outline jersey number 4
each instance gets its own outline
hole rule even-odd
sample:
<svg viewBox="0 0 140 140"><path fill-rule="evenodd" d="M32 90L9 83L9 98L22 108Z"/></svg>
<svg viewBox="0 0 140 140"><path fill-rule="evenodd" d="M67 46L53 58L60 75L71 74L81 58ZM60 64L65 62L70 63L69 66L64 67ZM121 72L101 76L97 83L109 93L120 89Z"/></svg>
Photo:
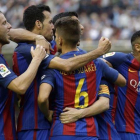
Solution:
<svg viewBox="0 0 140 140"><path fill-rule="evenodd" d="M89 98L88 97L88 93L84 91L81 92L81 90L85 80L85 78L81 79L80 80L78 86L76 90L75 99L75 108L84 108L88 106ZM83 96L84 98L84 105L79 105L80 103L80 97Z"/></svg>

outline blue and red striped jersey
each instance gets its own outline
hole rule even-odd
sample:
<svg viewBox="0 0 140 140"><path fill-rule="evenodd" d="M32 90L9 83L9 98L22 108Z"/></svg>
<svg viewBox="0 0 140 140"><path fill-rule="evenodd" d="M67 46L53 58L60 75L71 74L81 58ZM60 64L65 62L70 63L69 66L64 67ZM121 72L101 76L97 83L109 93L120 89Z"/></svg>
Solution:
<svg viewBox="0 0 140 140"><path fill-rule="evenodd" d="M116 101L117 99L114 88L114 85L107 81L108 80L102 79L101 84L100 86L104 85L108 86L110 94L110 100L109 104L110 106L108 110L96 116L97 118L98 125L99 129L99 139L104 140L102 139L107 140L120 140L119 134L118 133L115 127L114 122L114 118L116 107Z"/></svg>
<svg viewBox="0 0 140 140"><path fill-rule="evenodd" d="M7 89L7 87L11 81L15 79L17 77L13 71L9 69L8 65L3 56L4 55L0 55L0 140L16 140L16 134L15 123L15 119L14 102L14 95L11 91Z"/></svg>
<svg viewBox="0 0 140 140"><path fill-rule="evenodd" d="M140 64L134 57L132 53L127 54L118 52L114 52L104 55L103 58L104 58L112 64L115 69L116 69L126 78L127 82L126 86L124 87L118 87L116 88L118 97L117 104L117 106L115 118L115 123L117 131L122 132L128 132L133 133L140 134L140 109L139 105L140 99L140 76Z"/></svg>
<svg viewBox="0 0 140 140"><path fill-rule="evenodd" d="M52 108L54 112L53 119L53 123L51 129L51 136L62 135L66 135L87 136L98 136L98 126L97 121L95 117L91 117L85 118L79 120L74 123L62 124L59 118L60 113L62 113L64 108L67 107L79 108L79 109L87 107L91 105L95 102L98 95L99 88L101 77L103 76L107 77L110 81L114 82L117 78L118 76L118 72L108 67L102 60L98 59L88 63L88 64L74 71L70 72L66 72L55 70L48 70L41 74L46 76L41 80L41 83L47 83L54 87L54 92L50 95L53 96L54 101L49 104L53 104ZM66 59L73 57L76 55L80 55L86 53L81 50L79 51L75 51L69 52L63 55L61 55L61 58Z"/></svg>
<svg viewBox="0 0 140 140"><path fill-rule="evenodd" d="M50 43L53 50L52 52L51 50L51 54L54 55L55 55L55 54L57 51L56 43L55 40L52 40Z"/></svg>
<svg viewBox="0 0 140 140"><path fill-rule="evenodd" d="M40 66L37 74L36 77L31 84L27 90L25 94L26 95L21 96L20 112L18 118L17 130L19 131L23 130L36 129L49 129L50 127L50 125L40 110L38 106L37 99L39 91L40 80L39 74L39 72L40 74L42 69L46 69L49 64L49 63L54 56L53 55L49 55L49 57L43 60ZM36 47L32 44L23 43L19 43L17 47L15 48L13 58L14 63L13 68L14 72L18 75L20 75L26 71L32 59L30 52L31 46L32 46Z"/></svg>

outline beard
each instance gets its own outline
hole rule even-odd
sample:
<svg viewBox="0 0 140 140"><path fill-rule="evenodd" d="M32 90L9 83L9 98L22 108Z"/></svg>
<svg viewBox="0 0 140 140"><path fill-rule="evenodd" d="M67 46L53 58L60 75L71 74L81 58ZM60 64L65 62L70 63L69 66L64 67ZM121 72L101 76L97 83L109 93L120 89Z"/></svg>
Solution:
<svg viewBox="0 0 140 140"><path fill-rule="evenodd" d="M11 43L10 42L10 40L6 38L0 38L0 43L3 45Z"/></svg>

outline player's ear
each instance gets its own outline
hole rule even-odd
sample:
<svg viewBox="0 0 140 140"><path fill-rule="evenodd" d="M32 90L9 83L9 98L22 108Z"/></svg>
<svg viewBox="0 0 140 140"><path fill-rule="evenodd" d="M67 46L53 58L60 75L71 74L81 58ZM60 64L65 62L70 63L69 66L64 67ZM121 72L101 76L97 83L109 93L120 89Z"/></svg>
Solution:
<svg viewBox="0 0 140 140"><path fill-rule="evenodd" d="M36 28L40 30L41 30L43 25L42 24L39 20L36 20L35 23Z"/></svg>
<svg viewBox="0 0 140 140"><path fill-rule="evenodd" d="M62 47L63 41L61 37L60 36L58 39L60 47L61 45Z"/></svg>
<svg viewBox="0 0 140 140"><path fill-rule="evenodd" d="M137 52L140 52L140 44L135 44L134 47Z"/></svg>

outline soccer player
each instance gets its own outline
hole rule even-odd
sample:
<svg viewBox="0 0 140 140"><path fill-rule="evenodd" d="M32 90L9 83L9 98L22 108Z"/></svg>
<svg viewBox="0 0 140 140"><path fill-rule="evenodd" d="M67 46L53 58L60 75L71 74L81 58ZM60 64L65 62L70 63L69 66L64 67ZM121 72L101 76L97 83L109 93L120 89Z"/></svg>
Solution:
<svg viewBox="0 0 140 140"><path fill-rule="evenodd" d="M37 75L35 79L23 97L21 97L21 102L20 113L18 119L18 124L17 128L18 134L18 139L22 140L27 139L39 139L44 140L42 139L47 139L48 137L50 126L49 122L46 119L38 107L37 102L38 93L40 80L44 78L44 76L40 77L40 73L48 67L68 71L75 69L87 63L91 60L99 56L99 52L101 52L103 48L99 48L99 50L98 50L93 53L87 55L87 54L66 60L58 57L55 57L51 55L47 56L51 59L47 59L41 63L41 65ZM26 37L30 34L35 33L43 36L49 41L51 41L53 37L53 32L54 26L53 26L51 17L50 12L50 8L47 6L41 5L37 5L39 6L31 6L26 9L24 13L23 21L26 28L27 29L32 32L29 32ZM14 62L14 71L19 75L23 73L27 68L31 60L31 56L29 52L31 45L35 46L34 44L24 43L19 43L16 49L15 50L13 58ZM106 45L110 45L110 43L107 38L103 38L100 40L100 44L106 46ZM106 43L103 42L105 41Z"/></svg>
<svg viewBox="0 0 140 140"><path fill-rule="evenodd" d="M11 28L11 26L7 21L5 17L1 11L0 13L0 140L16 140L15 120L14 115L14 94L9 90L12 90L18 94L19 94L23 95L26 91L29 86L33 80L37 72L39 66L41 62L44 58L46 54L45 49L42 47L38 46L35 50L32 48L31 49L32 59L28 69L20 76L18 78L17 75L9 68L7 63L2 54L2 49L3 45L8 44L10 36L8 34Z"/></svg>
<svg viewBox="0 0 140 140"><path fill-rule="evenodd" d="M73 122L83 117L91 115L96 115L102 112L105 111L105 112L100 115L97 116L97 119L99 127L99 140L108 140L113 139L120 140L120 138L117 131L116 130L114 126L114 118L116 107L116 103L117 99L115 89L114 91L114 86L113 84L109 82L105 82L109 88L110 94L110 100L107 99L109 98L102 98L104 97L99 98L98 105L102 105L100 106L96 106L96 107L101 109L99 110L100 109L95 110L94 105L95 107L95 103L93 106L93 110L92 108L86 109L82 113L80 112L82 111L71 108L65 108L64 111L66 112L62 113L62 116L64 116L59 118L64 120L61 120L63 124L64 122L66 123ZM54 23L59 19L63 17L68 17L68 16L78 20L78 16L77 13L73 12L63 12L65 13L61 13L55 16L54 15L53 22ZM84 29L84 28L80 23L81 29L82 34ZM103 90L102 91L106 91L106 89L103 89L103 87L106 88L105 86L101 85L99 86L101 86ZM108 101L109 103L109 110L106 111L105 110L108 108ZM101 94L101 90L100 93ZM79 46L79 43L78 44ZM87 113L89 114L86 114Z"/></svg>
<svg viewBox="0 0 140 140"><path fill-rule="evenodd" d="M120 135L122 140L139 140L140 138L140 109L139 105L140 99L140 86L139 82L140 76L139 70L140 70L140 31L138 31L133 34L131 39L132 49L132 53L127 54L119 52L115 52L109 53L103 56L104 60L105 59L112 64L113 67L117 70L126 78L127 82L126 86L122 88L121 87L117 87L116 91L117 93L117 106L115 118L115 122L116 128Z"/></svg>
<svg viewBox="0 0 140 140"><path fill-rule="evenodd" d="M115 93L113 84L112 84L104 79L102 79L99 90L98 97L95 103L89 107L88 107L84 109L73 109L75 108L66 107L63 111L60 116L61 123L71 123L76 121L82 118L94 116L96 117L98 124L99 136L99 140L121 140L121 139L118 133L115 128L114 123L114 119L113 117L115 112L114 112L116 108L116 95ZM96 115L98 116L95 116Z"/></svg>
<svg viewBox="0 0 140 140"><path fill-rule="evenodd" d="M89 62L88 64L74 71L68 73L63 71L53 70L49 70L42 73L43 79L42 77L40 88L38 99L39 106L42 112L47 116L48 112L46 106L47 100L53 87L54 89L53 95L54 101L50 103L53 104L53 112L54 110L53 119L53 124L51 128L51 140L65 139L69 140L74 139L78 139L83 140L87 139L92 140L96 140L98 136L98 127L97 123L96 118L90 117L83 119L77 121L76 123L62 124L59 118L60 113L62 113L63 109L66 107L81 108L85 108L91 105L95 102L97 95L101 78L103 75L113 82L118 81L118 72L110 68L101 60L97 58L97 60ZM80 38L81 33L80 28L79 22L77 20L67 17L69 18L62 18L56 22L55 26L56 30L55 37L56 35L56 43L58 49L62 49L62 53L61 58L67 59L76 55L80 55L86 52L81 50L77 51L77 44ZM125 79L122 83L120 84L125 83Z"/></svg>

